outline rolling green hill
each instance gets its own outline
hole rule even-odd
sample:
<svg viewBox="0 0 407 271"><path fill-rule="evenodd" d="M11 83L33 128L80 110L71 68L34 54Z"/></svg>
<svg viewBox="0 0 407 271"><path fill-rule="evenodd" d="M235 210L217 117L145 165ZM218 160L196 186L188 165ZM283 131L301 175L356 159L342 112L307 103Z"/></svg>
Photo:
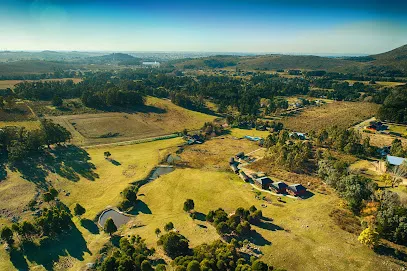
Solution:
<svg viewBox="0 0 407 271"><path fill-rule="evenodd" d="M374 65L387 66L404 71L407 71L407 45L404 45L388 52L370 56L371 57L375 59L373 62Z"/></svg>

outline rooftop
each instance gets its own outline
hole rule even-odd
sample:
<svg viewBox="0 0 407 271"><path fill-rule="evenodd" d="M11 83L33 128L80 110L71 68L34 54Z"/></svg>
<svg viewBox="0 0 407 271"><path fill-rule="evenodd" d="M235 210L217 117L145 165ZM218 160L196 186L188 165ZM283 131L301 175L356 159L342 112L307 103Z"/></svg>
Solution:
<svg viewBox="0 0 407 271"><path fill-rule="evenodd" d="M399 157L387 155L387 160L391 166L392 165L398 166L400 165L407 160L406 158Z"/></svg>

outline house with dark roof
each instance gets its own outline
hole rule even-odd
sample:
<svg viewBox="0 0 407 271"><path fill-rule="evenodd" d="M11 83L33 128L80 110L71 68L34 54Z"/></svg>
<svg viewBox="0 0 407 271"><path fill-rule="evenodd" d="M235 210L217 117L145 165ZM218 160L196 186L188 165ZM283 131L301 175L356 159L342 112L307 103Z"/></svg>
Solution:
<svg viewBox="0 0 407 271"><path fill-rule="evenodd" d="M243 157L244 159L245 154L244 156L244 152L238 152L240 153L236 154L236 158L242 159Z"/></svg>
<svg viewBox="0 0 407 271"><path fill-rule="evenodd" d="M256 178L255 180L255 184L259 187L263 189L269 189L271 184L272 184L273 181L268 177L262 177L260 178Z"/></svg>
<svg viewBox="0 0 407 271"><path fill-rule="evenodd" d="M275 182L270 185L270 189L276 192L276 193L280 193L282 194L287 192L286 189L289 186L283 182Z"/></svg>
<svg viewBox="0 0 407 271"><path fill-rule="evenodd" d="M240 178L244 181L246 182L250 182L251 178L243 171L240 171L239 174Z"/></svg>
<svg viewBox="0 0 407 271"><path fill-rule="evenodd" d="M229 165L235 164L234 156L233 158L232 156L229 160Z"/></svg>
<svg viewBox="0 0 407 271"><path fill-rule="evenodd" d="M295 184L287 187L286 190L289 194L296 196L300 196L304 195L307 191L307 190L303 185L299 184Z"/></svg>

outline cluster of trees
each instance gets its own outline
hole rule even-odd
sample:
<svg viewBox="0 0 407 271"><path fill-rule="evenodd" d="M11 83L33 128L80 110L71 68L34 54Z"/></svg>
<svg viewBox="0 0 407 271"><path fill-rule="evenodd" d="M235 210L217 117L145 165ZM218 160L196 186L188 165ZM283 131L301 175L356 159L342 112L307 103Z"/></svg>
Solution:
<svg viewBox="0 0 407 271"><path fill-rule="evenodd" d="M277 110L282 109L287 109L288 107L288 101L285 99L280 98L276 98L272 97L274 98L269 99L269 102L266 108L265 112L266 114L275 113Z"/></svg>
<svg viewBox="0 0 407 271"><path fill-rule="evenodd" d="M182 107L189 109L199 111L203 111L201 110L205 109L205 105L204 101L202 97L199 97L191 96L181 92L171 92L170 94L170 98L173 103Z"/></svg>
<svg viewBox="0 0 407 271"><path fill-rule="evenodd" d="M343 197L347 202L350 209L356 214L358 214L366 202L374 200L374 194L377 189L377 184L371 180L358 175L349 175L347 171L348 164L340 160L335 159L332 157L325 157L325 159L320 160L318 164L318 174L325 182L336 190L342 198Z"/></svg>
<svg viewBox="0 0 407 271"><path fill-rule="evenodd" d="M21 243L28 242L32 242L36 238L40 238L40 244L48 238L53 238L64 232L68 232L73 226L70 214L60 205L57 205L50 208L44 208L42 211L40 216L36 218L33 222L25 221L20 223L16 223L12 224L11 228L7 226L3 227L0 233L0 237L5 241L11 245L15 242L14 238L16 237Z"/></svg>
<svg viewBox="0 0 407 271"><path fill-rule="evenodd" d="M407 207L401 203L398 194L390 191L384 191L378 196L380 204L376 218L377 228L378 233L384 238L393 242L404 245L407 244Z"/></svg>
<svg viewBox="0 0 407 271"><path fill-rule="evenodd" d="M307 169L308 161L313 158L312 150L312 146L310 142L306 141L298 140L298 136L294 133L290 136L286 130L281 130L279 133L275 132L270 134L264 141L263 146L268 149L267 158L271 160L274 164L278 165L290 170L295 171L303 171Z"/></svg>
<svg viewBox="0 0 407 271"><path fill-rule="evenodd" d="M404 148L402 143L400 139L394 139L390 148L390 151L391 155L401 157L407 157L407 147L405 148Z"/></svg>
<svg viewBox="0 0 407 271"><path fill-rule="evenodd" d="M216 136L221 135L224 131L223 127L219 124L216 124L212 122L206 122L202 128L201 129L201 130L205 137L208 136Z"/></svg>
<svg viewBox="0 0 407 271"><path fill-rule="evenodd" d="M139 236L134 236L134 235L129 238L123 237L120 239L118 248L113 248L109 253L110 255L104 258L100 265L100 271L130 271L134 270L147 271L152 271L154 270L152 266L151 261L149 257L154 254L155 250L148 248L143 239ZM157 266L155 270L162 271L166 270L163 264Z"/></svg>
<svg viewBox="0 0 407 271"><path fill-rule="evenodd" d="M370 145L370 141L368 137L363 140L359 132L352 129L341 128L334 126L326 130L322 128L315 136L315 140L318 145L323 145L345 153L360 156L374 156L377 152L375 147Z"/></svg>
<svg viewBox="0 0 407 271"><path fill-rule="evenodd" d="M7 157L8 161L12 163L19 161L30 155L35 154L45 145L51 146L50 145L63 143L71 139L71 134L63 127L48 120L43 120L41 124L41 129L29 131L22 127L6 126L0 132L0 153L6 157Z"/></svg>
<svg viewBox="0 0 407 271"><path fill-rule="evenodd" d="M143 95L136 91L121 90L121 89L117 87L113 87L103 91L86 91L82 93L81 99L84 105L93 108L106 108L114 106L121 107L132 107L137 106L144 105L145 99Z"/></svg>
<svg viewBox="0 0 407 271"><path fill-rule="evenodd" d="M275 269L262 261L254 257L249 259L245 258L239 250L242 246L244 242L238 242L234 239L231 243L227 243L217 240L210 244L203 244L194 248L191 255L182 256L176 257L173 263L175 270L182 271L227 271L254 271L283 270L279 269Z"/></svg>
<svg viewBox="0 0 407 271"><path fill-rule="evenodd" d="M137 201L137 195L139 188L137 185L132 185L128 187L121 193L123 198L123 199L119 205L118 208L123 211L127 211L135 206L135 205Z"/></svg>
<svg viewBox="0 0 407 271"><path fill-rule="evenodd" d="M393 89L390 93L385 99L382 106L380 108L378 113L378 117L383 120L399 123L407 123L407 87L400 87Z"/></svg>
<svg viewBox="0 0 407 271"><path fill-rule="evenodd" d="M251 224L259 223L262 218L262 214L261 210L257 210L255 206L251 206L248 211L243 208L238 208L233 215L229 216L224 210L220 208L216 210L209 212L206 217L207 221L212 223L216 228L218 233L222 236L243 236L249 234L251 230Z"/></svg>
<svg viewBox="0 0 407 271"><path fill-rule="evenodd" d="M180 256L188 255L190 254L189 241L186 237L179 233L172 231L168 232L168 233L161 235L158 241L158 245L162 245L165 253L166 253L166 255L173 259Z"/></svg>

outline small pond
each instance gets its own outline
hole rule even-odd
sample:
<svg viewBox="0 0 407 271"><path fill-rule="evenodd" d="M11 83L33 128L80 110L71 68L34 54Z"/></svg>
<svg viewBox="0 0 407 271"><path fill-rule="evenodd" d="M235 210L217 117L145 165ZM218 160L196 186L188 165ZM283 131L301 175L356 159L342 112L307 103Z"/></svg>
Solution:
<svg viewBox="0 0 407 271"><path fill-rule="evenodd" d="M174 171L175 169L174 167L170 166L158 166L152 173L149 179L149 181L150 181L154 180L162 175L164 175Z"/></svg>
<svg viewBox="0 0 407 271"><path fill-rule="evenodd" d="M112 218L113 221L117 228L118 228L122 225L127 223L131 218L113 209L108 209L104 211L99 218L99 224L102 228L108 218Z"/></svg>

